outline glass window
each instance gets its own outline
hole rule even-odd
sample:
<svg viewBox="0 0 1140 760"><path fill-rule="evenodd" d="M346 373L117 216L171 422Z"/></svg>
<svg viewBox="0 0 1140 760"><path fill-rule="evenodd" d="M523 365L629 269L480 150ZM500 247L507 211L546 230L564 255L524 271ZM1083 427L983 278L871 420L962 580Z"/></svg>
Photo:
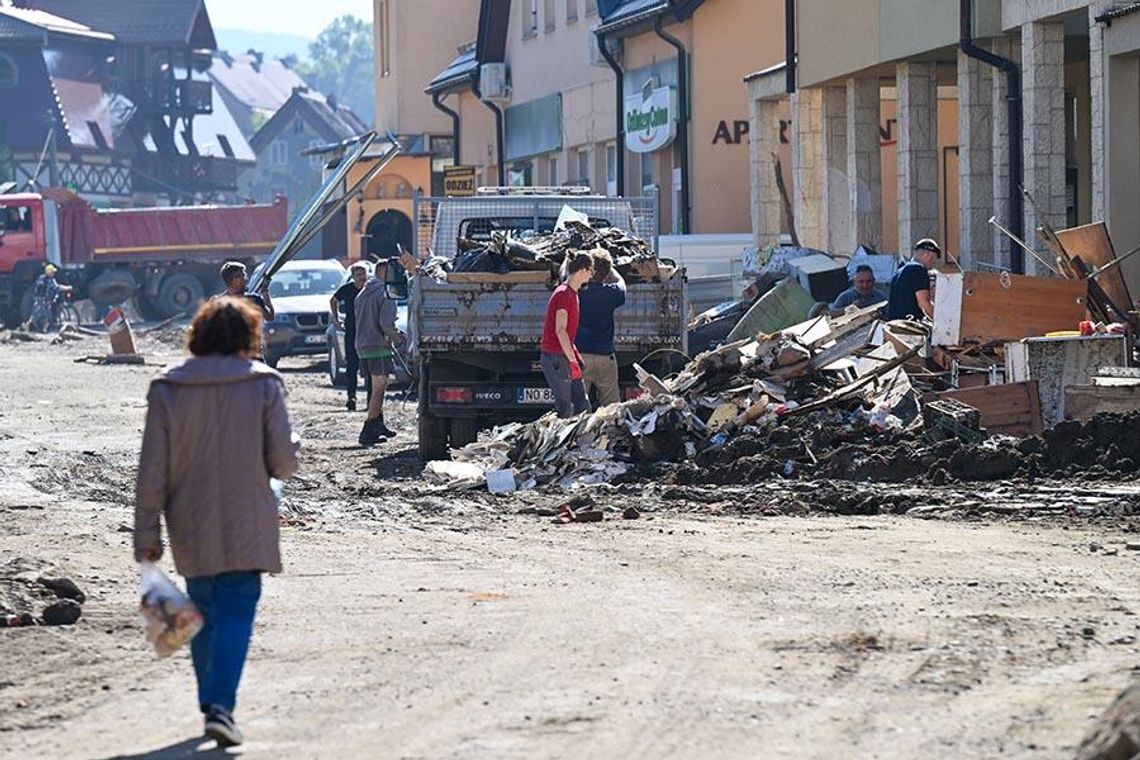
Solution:
<svg viewBox="0 0 1140 760"><path fill-rule="evenodd" d="M31 232L33 223L31 207L26 206L11 206L4 208L0 208L0 229L9 232Z"/></svg>
<svg viewBox="0 0 1140 760"><path fill-rule="evenodd" d="M282 140L275 140L270 147L270 163L274 166L285 166L288 162L288 147L286 142Z"/></svg>
<svg viewBox="0 0 1140 760"><path fill-rule="evenodd" d="M6 55L0 54L0 87L13 87L17 85L18 81L18 71L14 60Z"/></svg>
<svg viewBox="0 0 1140 760"><path fill-rule="evenodd" d="M304 130L304 122L300 119L296 119L293 123L293 132L300 135Z"/></svg>
<svg viewBox="0 0 1140 760"><path fill-rule="evenodd" d="M270 285L270 295L274 298L297 296L322 295L330 295L336 291L343 282L343 273L333 269L282 269L272 279Z"/></svg>
<svg viewBox="0 0 1140 760"><path fill-rule="evenodd" d="M531 37L537 33L538 25L538 0L522 0L519 5L522 10L522 21L521 26L524 38Z"/></svg>
<svg viewBox="0 0 1140 760"><path fill-rule="evenodd" d="M640 156L640 170L641 186L644 188L655 184L656 178L655 165L655 154L651 153L642 153Z"/></svg>
<svg viewBox="0 0 1140 760"><path fill-rule="evenodd" d="M318 168L324 165L325 158L323 154L310 154L308 157L309 165ZM316 148L322 144L321 140L313 139L308 142L308 148Z"/></svg>
<svg viewBox="0 0 1140 760"><path fill-rule="evenodd" d="M597 0L585 0L585 11L587 16L593 15L597 15Z"/></svg>
<svg viewBox="0 0 1140 760"><path fill-rule="evenodd" d="M547 158L547 184L550 186L555 186L559 184L558 163L558 159L555 155Z"/></svg>
<svg viewBox="0 0 1140 760"><path fill-rule="evenodd" d="M606 144L605 151L605 163L606 191L607 195L617 195L617 168L618 154L617 147L615 143Z"/></svg>
<svg viewBox="0 0 1140 760"><path fill-rule="evenodd" d="M589 156L589 152L587 148L582 148L577 151L577 182L584 186L590 186Z"/></svg>
<svg viewBox="0 0 1140 760"><path fill-rule="evenodd" d="M552 32L555 28L556 4L556 0L545 0L544 7L544 28L545 32Z"/></svg>
<svg viewBox="0 0 1140 760"><path fill-rule="evenodd" d="M578 0L566 0L566 20L568 23L576 21L578 17Z"/></svg>

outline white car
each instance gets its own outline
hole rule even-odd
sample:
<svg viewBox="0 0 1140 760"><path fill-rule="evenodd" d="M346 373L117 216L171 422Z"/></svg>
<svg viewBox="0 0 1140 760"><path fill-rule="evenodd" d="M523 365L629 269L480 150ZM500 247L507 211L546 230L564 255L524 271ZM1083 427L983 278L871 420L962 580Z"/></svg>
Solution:
<svg viewBox="0 0 1140 760"><path fill-rule="evenodd" d="M328 329L330 325L329 299L346 279L346 269L336 260L293 260L284 264L271 280L269 291L275 311L274 319L266 322L263 351L265 363L275 367L280 359L288 356L323 355L328 351Z"/></svg>

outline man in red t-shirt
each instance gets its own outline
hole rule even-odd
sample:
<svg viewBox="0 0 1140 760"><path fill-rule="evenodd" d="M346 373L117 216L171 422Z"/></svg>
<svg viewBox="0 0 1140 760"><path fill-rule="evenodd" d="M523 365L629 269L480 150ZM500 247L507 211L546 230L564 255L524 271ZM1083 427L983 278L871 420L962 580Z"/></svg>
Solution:
<svg viewBox="0 0 1140 760"><path fill-rule="evenodd" d="M569 417L590 409L582 379L580 356L573 343L578 330L579 314L578 290L591 279L593 271L593 260L589 253L580 252L573 255L567 267L567 280L553 291L548 303L541 342L541 368L549 386L553 391L558 417Z"/></svg>

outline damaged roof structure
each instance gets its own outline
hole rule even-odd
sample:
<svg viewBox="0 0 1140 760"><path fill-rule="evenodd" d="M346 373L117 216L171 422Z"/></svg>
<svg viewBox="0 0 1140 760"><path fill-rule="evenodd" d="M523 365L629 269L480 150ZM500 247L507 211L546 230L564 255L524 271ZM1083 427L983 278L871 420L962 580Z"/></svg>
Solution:
<svg viewBox="0 0 1140 760"><path fill-rule="evenodd" d="M0 38L6 42L0 66L10 73L1 86L8 90L0 100L0 123L4 128L17 183L26 186L68 186L96 203L112 205L216 199L235 190L239 168L252 165L254 158L247 141L205 74L216 41L203 0L117 0L97 4L64 0L21 0L17 5L0 7Z"/></svg>

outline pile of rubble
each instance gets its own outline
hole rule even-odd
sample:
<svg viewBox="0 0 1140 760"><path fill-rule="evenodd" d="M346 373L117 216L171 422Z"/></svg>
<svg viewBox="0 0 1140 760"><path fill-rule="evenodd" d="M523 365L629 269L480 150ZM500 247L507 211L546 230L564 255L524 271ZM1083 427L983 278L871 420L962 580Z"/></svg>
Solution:
<svg viewBox="0 0 1140 760"><path fill-rule="evenodd" d="M657 257L647 242L619 228L594 229L586 223L571 220L564 223L555 231L518 239L499 231L491 232L488 241L479 241L463 238L458 241L459 253L452 259L437 257L430 259L421 266L427 275L443 282L450 272L504 274L521 271L544 272L557 279L569 253L601 249L609 252L617 271L630 283L649 282L662 278Z"/></svg>
<svg viewBox="0 0 1140 760"><path fill-rule="evenodd" d="M614 482L650 464L709 461L744 436L777 427L781 422L840 406L861 425L880 434L892 435L922 427L919 398L902 365L918 353L917 346L899 351L894 344L905 347L910 324L880 325L872 308L836 319L821 317L780 333L735 342L701 354L674 377L664 380L636 366L645 394L640 398L611 405L574 418L560 419L551 413L530 424L515 423L497 428L489 438L452 452L452 462L429 462L424 476L447 487L488 487L493 491L525 490L550 484L568 488ZM877 328L881 344L868 347Z"/></svg>

